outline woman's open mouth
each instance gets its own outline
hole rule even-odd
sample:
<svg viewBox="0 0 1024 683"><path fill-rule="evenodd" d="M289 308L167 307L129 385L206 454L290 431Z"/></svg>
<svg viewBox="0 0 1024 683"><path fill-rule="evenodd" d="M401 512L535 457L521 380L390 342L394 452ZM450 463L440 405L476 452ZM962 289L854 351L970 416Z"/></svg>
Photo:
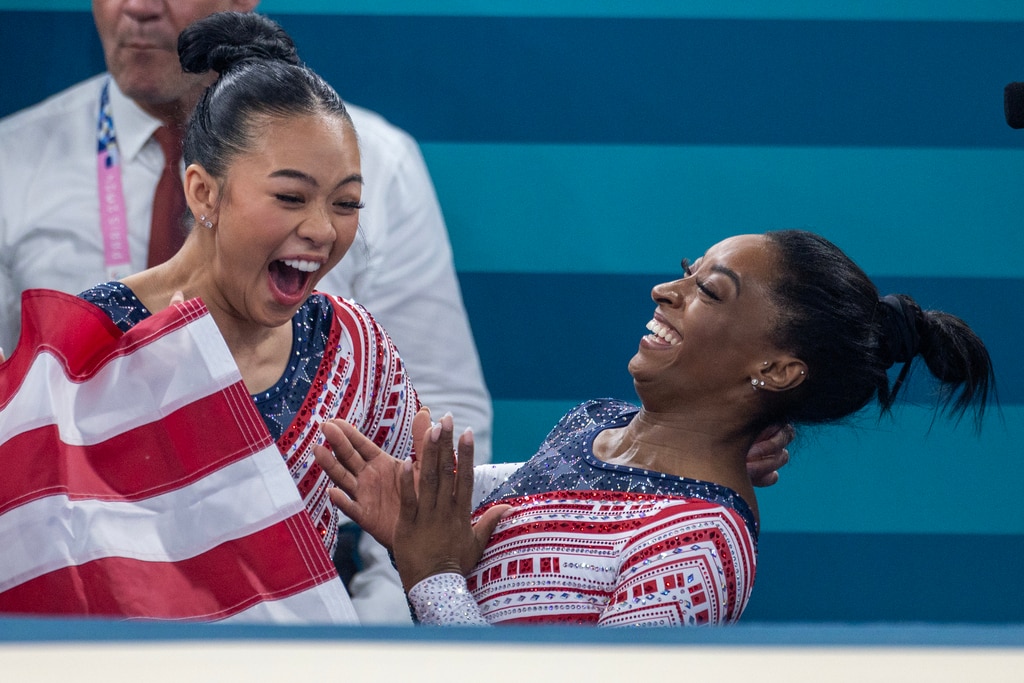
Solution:
<svg viewBox="0 0 1024 683"><path fill-rule="evenodd" d="M269 266L270 281L279 294L289 303L305 294L307 286L313 274L321 268L322 264L318 262L298 259L274 260Z"/></svg>

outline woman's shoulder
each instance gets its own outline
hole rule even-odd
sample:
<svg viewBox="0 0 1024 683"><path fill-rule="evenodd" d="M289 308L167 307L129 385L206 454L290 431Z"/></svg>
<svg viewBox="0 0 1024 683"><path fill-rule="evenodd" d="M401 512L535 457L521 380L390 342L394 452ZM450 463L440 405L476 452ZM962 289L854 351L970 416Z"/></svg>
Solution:
<svg viewBox="0 0 1024 683"><path fill-rule="evenodd" d="M124 299L134 296L132 290L123 283L119 281L110 281L96 284L92 287L81 292L77 296L93 303L114 299Z"/></svg>
<svg viewBox="0 0 1024 683"><path fill-rule="evenodd" d="M637 405L623 400L612 398L599 398L586 401L577 406L576 410L582 411L586 412L596 424L601 424L610 420L629 414L638 412L639 409Z"/></svg>
<svg viewBox="0 0 1024 683"><path fill-rule="evenodd" d="M340 334L351 337L355 343L381 347L389 347L393 345L389 334L366 308L354 300L335 295L316 292L306 301L313 302L317 309L334 320L338 321Z"/></svg>
<svg viewBox="0 0 1024 683"><path fill-rule="evenodd" d="M337 317L350 318L370 321L376 324L372 315L365 307L351 299L318 291L308 298L307 304L313 306L317 310L330 311L333 316Z"/></svg>
<svg viewBox="0 0 1024 683"><path fill-rule="evenodd" d="M650 515L652 521L658 519L675 521L670 523L666 522L666 528L677 524L685 527L699 519L702 526L718 526L731 529L736 533L745 532L755 544L759 534L759 526L752 510L745 500L734 491L726 487L693 480L686 480L687 485L678 491L660 498L660 513Z"/></svg>
<svg viewBox="0 0 1024 683"><path fill-rule="evenodd" d="M638 407L628 402L611 398L599 398L585 401L577 405L564 415L556 426L555 430L569 429L576 431L604 425L621 417L638 412Z"/></svg>
<svg viewBox="0 0 1024 683"><path fill-rule="evenodd" d="M122 331L126 331L152 314L146 308L131 289L123 283L118 281L112 281L98 284L80 293L78 297L95 305L105 312Z"/></svg>

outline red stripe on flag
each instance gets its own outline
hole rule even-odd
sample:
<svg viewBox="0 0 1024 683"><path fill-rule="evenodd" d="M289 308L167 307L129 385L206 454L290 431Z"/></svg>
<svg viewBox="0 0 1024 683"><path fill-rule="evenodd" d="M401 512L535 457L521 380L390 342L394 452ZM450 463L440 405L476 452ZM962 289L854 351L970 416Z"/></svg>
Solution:
<svg viewBox="0 0 1024 683"><path fill-rule="evenodd" d="M337 577L334 567L303 512L245 537L224 543L198 556L173 562L150 562L120 557L111 557L53 571L0 593L0 612L11 614L89 615L157 619L219 619L229 617L260 602L290 597Z"/></svg>

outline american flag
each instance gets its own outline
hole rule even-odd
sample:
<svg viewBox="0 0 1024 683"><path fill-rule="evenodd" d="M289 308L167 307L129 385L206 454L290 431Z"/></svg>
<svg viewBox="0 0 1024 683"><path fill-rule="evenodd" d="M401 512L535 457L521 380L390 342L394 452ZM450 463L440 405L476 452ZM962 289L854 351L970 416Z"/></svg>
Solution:
<svg viewBox="0 0 1024 683"><path fill-rule="evenodd" d="M277 623L356 623L355 613L278 450L265 427L209 311L196 299L155 314L123 335L101 310L76 297L44 289L23 294L22 335L15 353L0 367L0 614Z"/></svg>

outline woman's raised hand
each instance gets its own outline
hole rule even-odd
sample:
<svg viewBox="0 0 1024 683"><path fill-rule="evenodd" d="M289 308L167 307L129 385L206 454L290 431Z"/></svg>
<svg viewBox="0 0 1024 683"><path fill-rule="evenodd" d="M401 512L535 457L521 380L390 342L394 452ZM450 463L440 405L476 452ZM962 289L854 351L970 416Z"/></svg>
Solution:
<svg viewBox="0 0 1024 683"><path fill-rule="evenodd" d="M497 505L487 510L474 526L471 522L471 504L474 477L472 432L468 430L460 437L457 453L453 447L453 422L450 414L446 414L437 425L433 425L418 450L419 469L418 483L412 467L404 467L401 473L401 509L394 535L394 553L396 565L407 592L418 582L432 575L451 572L465 575L477 564L496 525L509 506Z"/></svg>
<svg viewBox="0 0 1024 683"><path fill-rule="evenodd" d="M403 469L413 467L411 462L397 459L382 450L350 424L341 420L331 420L321 425L327 444L314 447L315 459L338 488L329 489L330 500L346 515L387 548L393 548L394 532L400 505L400 477ZM413 425L414 443L420 443L430 426L430 413L425 407L415 415Z"/></svg>

